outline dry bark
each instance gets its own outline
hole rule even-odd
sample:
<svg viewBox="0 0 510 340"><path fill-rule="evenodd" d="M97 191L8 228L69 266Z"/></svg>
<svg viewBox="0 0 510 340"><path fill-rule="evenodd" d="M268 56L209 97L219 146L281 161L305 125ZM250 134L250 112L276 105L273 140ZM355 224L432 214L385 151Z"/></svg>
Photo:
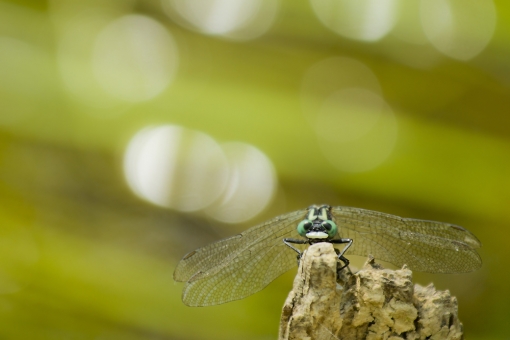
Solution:
<svg viewBox="0 0 510 340"><path fill-rule="evenodd" d="M349 340L368 339L372 340L379 339L389 340L406 339L463 339L462 325L458 319L456 298L450 295L449 291L437 291L432 284L426 287L412 284L412 273L406 266L396 271L384 269L370 257L361 270L354 274L342 269L337 276L338 260L332 244L326 243L319 243L309 247L303 254L293 288L284 304L280 325L280 340L295 339L303 340L328 339L344 339Z"/></svg>

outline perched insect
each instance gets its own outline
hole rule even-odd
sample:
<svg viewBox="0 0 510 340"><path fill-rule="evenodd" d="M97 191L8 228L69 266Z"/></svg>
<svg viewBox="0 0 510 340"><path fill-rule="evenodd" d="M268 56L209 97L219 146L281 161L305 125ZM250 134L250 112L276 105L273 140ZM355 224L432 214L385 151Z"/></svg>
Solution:
<svg viewBox="0 0 510 340"><path fill-rule="evenodd" d="M220 304L244 298L261 290L276 278L296 265L296 256L292 249L300 256L301 251L293 245L323 242L346 245L338 253L338 258L345 268L350 262L343 255L348 249L350 254L365 256L371 254L377 259L390 262L398 266L406 264L413 270L434 273L457 273L468 272L478 269L481 265L481 259L475 249L481 246L480 241L469 231L459 226L446 223L397 217L393 215L358 208L321 206L314 205L306 209L285 214L249 229L240 234L219 241L193 251L184 256L177 266L173 276L176 281L186 282L183 292L182 299L185 304L191 306L204 306Z"/></svg>

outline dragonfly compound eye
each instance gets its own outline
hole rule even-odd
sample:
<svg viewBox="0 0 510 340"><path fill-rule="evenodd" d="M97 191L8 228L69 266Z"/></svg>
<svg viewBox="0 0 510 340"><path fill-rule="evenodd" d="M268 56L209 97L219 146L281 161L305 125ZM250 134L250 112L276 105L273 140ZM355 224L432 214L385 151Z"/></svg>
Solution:
<svg viewBox="0 0 510 340"><path fill-rule="evenodd" d="M334 222L330 220L327 220L323 222L322 225L326 230L330 238L334 237L337 233L337 226Z"/></svg>
<svg viewBox="0 0 510 340"><path fill-rule="evenodd" d="M306 237L307 232L311 229L313 225L312 222L306 219L305 219L298 224L297 229L298 232L301 236Z"/></svg>

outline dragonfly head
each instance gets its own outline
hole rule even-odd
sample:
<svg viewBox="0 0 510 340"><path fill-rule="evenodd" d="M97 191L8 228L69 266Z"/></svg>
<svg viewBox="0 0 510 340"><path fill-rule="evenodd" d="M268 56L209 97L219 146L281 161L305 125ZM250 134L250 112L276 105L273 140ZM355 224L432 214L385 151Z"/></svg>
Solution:
<svg viewBox="0 0 510 340"><path fill-rule="evenodd" d="M330 206L324 205L319 207L315 206L308 207L308 216L297 225L297 230L300 235L309 239L310 240L325 240L333 238L337 233L338 229L330 213Z"/></svg>

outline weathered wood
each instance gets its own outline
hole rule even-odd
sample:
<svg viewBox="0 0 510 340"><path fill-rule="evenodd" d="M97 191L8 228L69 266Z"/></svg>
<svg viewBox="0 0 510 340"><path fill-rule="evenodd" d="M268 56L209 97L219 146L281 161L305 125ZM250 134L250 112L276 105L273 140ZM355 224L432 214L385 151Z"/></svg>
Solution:
<svg viewBox="0 0 510 340"><path fill-rule="evenodd" d="M407 267L395 271L383 268L370 257L361 270L353 275L346 270L341 270L338 280L341 284L337 284L337 274L338 262L333 246L328 243L319 243L309 247L302 257L293 288L284 304L280 326L280 340L295 339L303 340L328 339L344 339L348 340L369 339L395 340L400 339L462 339L462 325L458 319L456 298L451 296L449 291L436 291L433 285L423 287L412 284L412 273Z"/></svg>

